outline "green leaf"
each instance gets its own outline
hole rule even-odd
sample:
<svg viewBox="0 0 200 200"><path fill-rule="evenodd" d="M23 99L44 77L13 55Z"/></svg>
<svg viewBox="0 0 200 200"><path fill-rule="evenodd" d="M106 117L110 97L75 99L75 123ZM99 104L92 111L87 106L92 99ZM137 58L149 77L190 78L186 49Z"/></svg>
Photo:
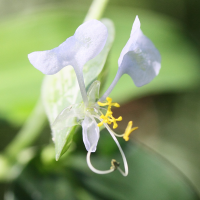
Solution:
<svg viewBox="0 0 200 200"><path fill-rule="evenodd" d="M131 199L138 200L174 200L172 199L181 200L197 200L199 199L198 195L195 190L190 184L180 172L169 163L165 160L160 157L149 149L147 149L140 145L136 144L132 144L126 147L125 154L127 158L129 169L129 173L127 177L123 177L117 170L110 174L104 175L100 175L94 173L88 169L84 169L79 163L84 162L84 157L82 161L80 158L73 158L75 166L71 166L78 170L82 171L83 177L80 181L84 185L83 187L88 189L91 193L101 197L101 199L110 200L108 199L123 200ZM110 159L100 157L96 154L91 157L92 163L97 169L107 170L110 166ZM110 158L114 158L118 161L122 160L121 159L118 152L118 156L113 156ZM123 169L123 165L121 162L120 165Z"/></svg>
<svg viewBox="0 0 200 200"><path fill-rule="evenodd" d="M43 100L48 118L51 125L60 112L65 108L73 104L82 102L80 91L76 77L75 73L72 66L68 66L63 68L60 72L54 75L46 76L44 82L42 92ZM88 62L83 68L84 78L86 86L87 87L96 79L97 79L104 67L106 60L114 39L114 27L112 22L106 18L101 21L107 26L108 30L108 38L105 46L101 53L96 57ZM55 142L56 154L56 160L58 160L63 153L68 149L71 143L74 132L74 127L68 127L61 131L53 131L53 141Z"/></svg>

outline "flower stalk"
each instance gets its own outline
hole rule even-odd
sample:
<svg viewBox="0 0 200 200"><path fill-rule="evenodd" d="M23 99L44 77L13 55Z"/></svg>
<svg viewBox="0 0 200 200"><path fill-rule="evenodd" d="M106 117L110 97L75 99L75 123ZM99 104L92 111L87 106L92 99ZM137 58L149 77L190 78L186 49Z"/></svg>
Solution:
<svg viewBox="0 0 200 200"><path fill-rule="evenodd" d="M109 0L93 0L93 1L84 20L84 22L92 19L96 19L99 20L103 14L104 11L107 5Z"/></svg>

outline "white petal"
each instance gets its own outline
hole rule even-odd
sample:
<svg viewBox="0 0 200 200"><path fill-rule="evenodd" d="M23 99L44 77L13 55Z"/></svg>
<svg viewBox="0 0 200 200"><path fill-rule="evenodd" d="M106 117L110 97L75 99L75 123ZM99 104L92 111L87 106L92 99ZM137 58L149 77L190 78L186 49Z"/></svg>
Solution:
<svg viewBox="0 0 200 200"><path fill-rule="evenodd" d="M81 123L80 120L83 119L84 119L84 115L82 105L80 104L74 104L64 109L57 117L51 127L54 130L61 130L67 127L70 127Z"/></svg>
<svg viewBox="0 0 200 200"><path fill-rule="evenodd" d="M51 50L34 52L29 54L28 57L32 65L43 73L49 75L54 74L61 70L64 66L71 65L75 68L79 68L76 70L82 70L82 68L86 62L93 58L99 53L100 53L104 46L106 42L107 38L107 29L104 24L97 20L90 20L79 26L76 31L74 35L68 38L67 40L57 47Z"/></svg>
<svg viewBox="0 0 200 200"><path fill-rule="evenodd" d="M86 116L82 123L82 129L83 141L88 152L93 145L93 149L92 147L91 152L95 152L96 151L96 147L99 139L99 127L98 127L96 122L93 117Z"/></svg>
<svg viewBox="0 0 200 200"><path fill-rule="evenodd" d="M137 16L134 23L132 29L131 36L121 53L120 57L118 61L120 74L122 74L126 73L131 76L136 86L140 87L152 81L155 76L157 76L161 67L161 57L159 52L151 41L151 40L146 37L142 32L140 29L140 23L138 18Z"/></svg>

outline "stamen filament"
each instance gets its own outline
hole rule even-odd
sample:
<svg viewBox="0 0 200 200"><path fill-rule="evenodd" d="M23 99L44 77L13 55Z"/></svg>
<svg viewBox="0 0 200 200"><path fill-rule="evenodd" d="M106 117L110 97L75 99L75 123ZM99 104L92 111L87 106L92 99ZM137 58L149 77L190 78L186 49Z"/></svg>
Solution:
<svg viewBox="0 0 200 200"><path fill-rule="evenodd" d="M117 168L123 176L127 176L128 174L128 166L126 158L124 153L118 141L115 136L116 133L111 129L110 128L105 122L104 125L106 127L110 134L113 139L117 145L120 152L123 160L124 166L125 171L123 172L120 167L117 167ZM102 121L99 116L93 116L96 118L100 120L101 121ZM114 171L116 169L115 167Z"/></svg>
<svg viewBox="0 0 200 200"><path fill-rule="evenodd" d="M108 170L97 170L96 167L95 169L91 163L90 159L91 151L94 145L93 144L87 154L87 159L86 157L88 166L94 173L101 174L107 174L112 172L116 169L112 167Z"/></svg>
<svg viewBox="0 0 200 200"><path fill-rule="evenodd" d="M117 167L117 168L123 176L127 176L128 174L128 166L126 158L124 153L119 143L114 134L114 130L113 132L108 125L104 123L104 126L107 128L110 133L110 134L117 145L120 152L123 160L124 166L125 171L123 172L120 167Z"/></svg>

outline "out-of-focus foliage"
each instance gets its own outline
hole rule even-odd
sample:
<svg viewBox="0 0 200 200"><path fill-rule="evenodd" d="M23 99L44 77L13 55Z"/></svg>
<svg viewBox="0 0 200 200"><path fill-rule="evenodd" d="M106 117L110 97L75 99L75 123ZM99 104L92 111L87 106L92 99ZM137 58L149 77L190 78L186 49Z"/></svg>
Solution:
<svg viewBox="0 0 200 200"><path fill-rule="evenodd" d="M124 117L119 132L124 130L128 120L133 120L135 125L139 126L134 138L155 150L158 154L147 149L142 145L129 143L128 147L120 140L126 150L130 173L128 177L124 178L117 171L111 174L103 176L95 174L88 169L85 159L86 153L82 140L81 132L75 133L75 142L59 162L54 161L54 146L46 146L50 143L50 130L46 129L34 144L35 148L33 152L27 151L23 160L34 159L28 164L14 165L10 174L15 180L9 185L3 182L0 186L1 200L6 191L5 199L49 200L54 199L89 199L134 199L142 200L150 199L154 200L199 199L195 192L200 192L200 169L199 153L200 149L199 124L200 117L199 100L199 80L200 60L199 55L200 43L200 16L199 12L200 6L199 1L179 0L168 1L152 0L111 0L104 16L113 19L116 29L116 38L107 63L109 70L108 80L105 85L105 91L117 72L117 59L130 34L132 24L136 15L140 17L142 30L154 43L161 53L162 59L162 66L159 76L150 84L140 88L134 86L131 79L124 75L111 94L113 98L121 103L126 103L134 98L139 100L129 103L114 111L117 117L118 112ZM1 149L6 147L30 113L39 97L43 78L42 74L30 65L26 55L32 51L52 49L57 46L74 33L76 29L82 22L90 4L91 0L49 1L45 0L41 1L21 0L15 1L0 0L0 98L0 113L1 121L0 125ZM97 168L108 169L110 165L110 158L118 158L119 154L115 145L103 130L98 146L97 153L92 156L92 162ZM170 162L159 158L160 154ZM138 99L147 96L147 98Z"/></svg>
<svg viewBox="0 0 200 200"><path fill-rule="evenodd" d="M38 199L52 200L56 199L60 200L69 199L71 200L76 199L103 199L108 200L112 199L119 200L136 199L138 200L143 199L166 200L170 199L185 200L197 200L198 197L177 171L171 167L169 163L158 158L148 150L140 147L140 145L132 143L126 149L127 158L129 163L129 167L131 170L127 178L122 178L120 173L117 171L112 174L100 176L91 172L86 165L83 153L81 153L68 156L61 160L61 165L51 160L46 167L41 161L41 157L36 157L26 168L16 181L11 186L11 190L6 195L13 195L15 199L26 198L27 200ZM100 168L108 168L110 161L108 157L101 160L100 156L95 155L93 161ZM120 159L118 155L115 155L117 159ZM107 135L106 139L110 139Z"/></svg>

